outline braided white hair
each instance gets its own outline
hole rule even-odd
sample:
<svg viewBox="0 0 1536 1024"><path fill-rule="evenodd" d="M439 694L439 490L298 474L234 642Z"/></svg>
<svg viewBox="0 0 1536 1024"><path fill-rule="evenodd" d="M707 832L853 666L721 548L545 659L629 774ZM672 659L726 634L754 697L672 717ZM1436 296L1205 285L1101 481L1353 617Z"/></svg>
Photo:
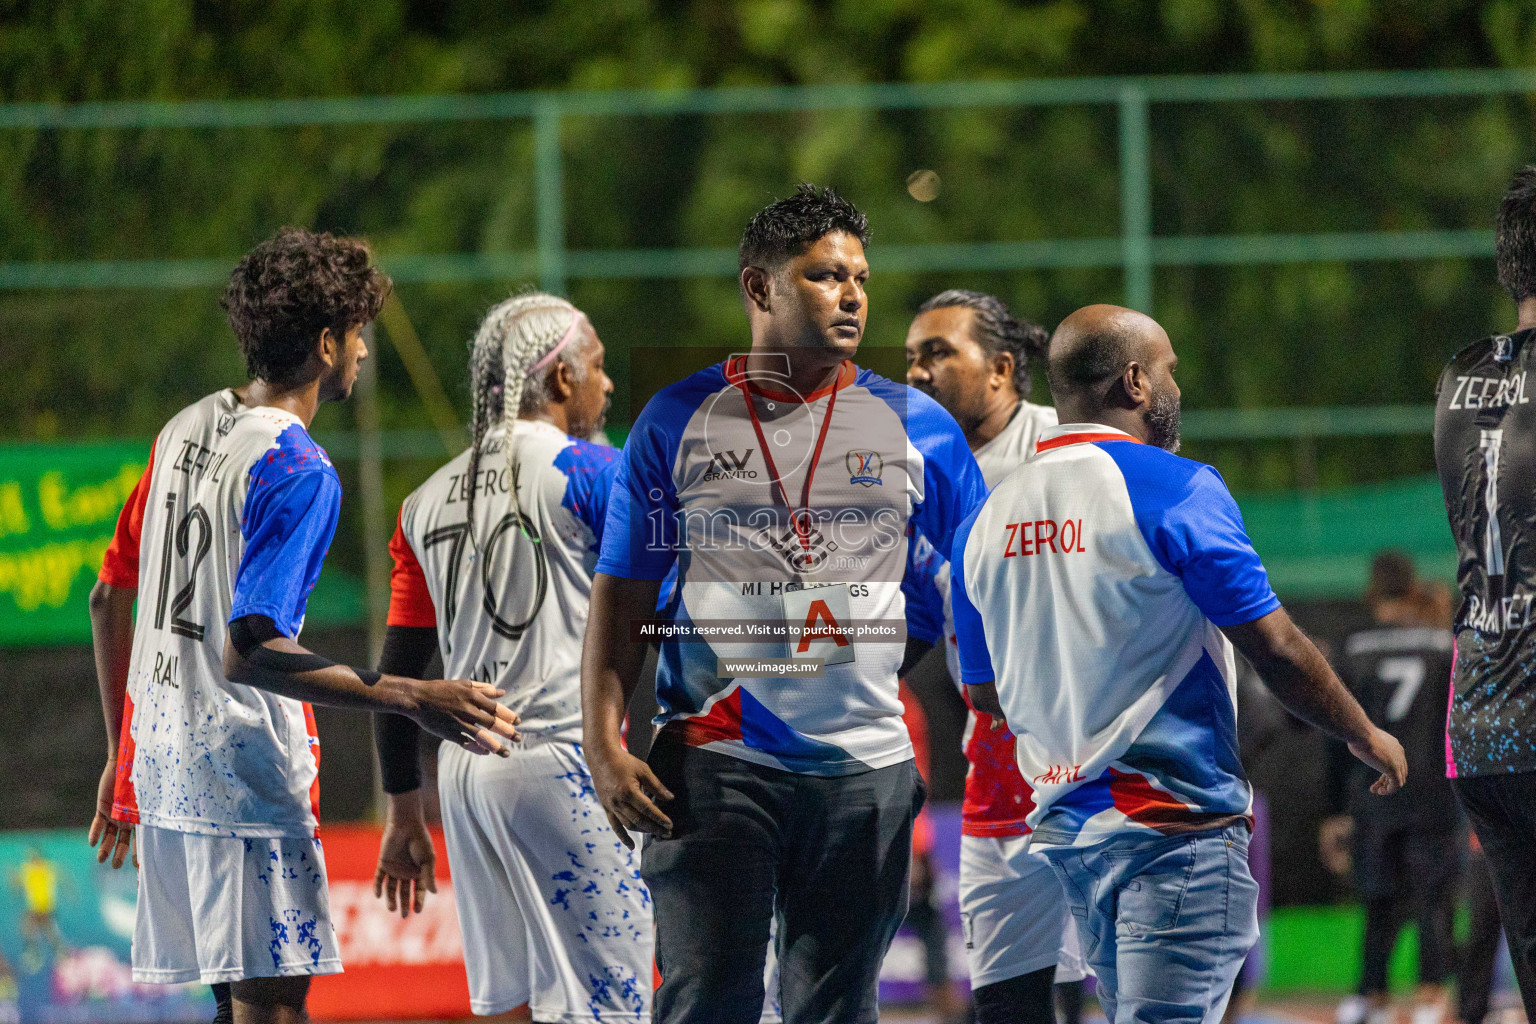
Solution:
<svg viewBox="0 0 1536 1024"><path fill-rule="evenodd" d="M484 438L497 418L503 423L512 500L521 513L520 499L517 492L518 464L512 440L514 422L519 416L539 412L549 404L548 369L530 378L530 370L549 355L583 315L569 301L544 292L530 292L501 302L488 312L471 343L472 445L468 477L470 488L466 512L473 540L474 532L473 511ZM579 382L586 376L585 361L581 359L587 345L566 346L557 360L566 364Z"/></svg>

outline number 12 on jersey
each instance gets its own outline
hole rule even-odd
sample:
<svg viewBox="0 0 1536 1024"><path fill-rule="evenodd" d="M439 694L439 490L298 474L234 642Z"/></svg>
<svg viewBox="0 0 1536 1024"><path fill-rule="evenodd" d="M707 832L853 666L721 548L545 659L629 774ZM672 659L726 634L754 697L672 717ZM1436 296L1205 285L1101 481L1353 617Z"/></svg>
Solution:
<svg viewBox="0 0 1536 1024"><path fill-rule="evenodd" d="M166 515L160 562L160 579L154 617L154 628L164 630L172 571L173 545L177 556L185 560L191 551L191 561L186 583L169 601L170 631L201 643L205 635L205 626L180 617L194 601L198 571L212 544L212 526L208 514L200 504L193 504L177 524L176 519L177 496L173 493L166 496ZM193 539L194 526L196 534L195 543Z"/></svg>

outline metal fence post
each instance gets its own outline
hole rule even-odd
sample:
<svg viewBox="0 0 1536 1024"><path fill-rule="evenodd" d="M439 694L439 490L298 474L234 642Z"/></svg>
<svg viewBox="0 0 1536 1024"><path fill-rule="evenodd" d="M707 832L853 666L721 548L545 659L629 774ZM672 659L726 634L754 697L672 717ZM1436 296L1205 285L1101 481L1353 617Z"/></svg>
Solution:
<svg viewBox="0 0 1536 1024"><path fill-rule="evenodd" d="M364 338L370 350L370 357L361 363L356 384L356 397L353 403L358 436L358 480L360 499L359 509L365 561L365 600L369 665L376 665L382 652L389 595L390 558L386 547L391 527L386 507L377 374L379 343L373 324L364 327Z"/></svg>
<svg viewBox="0 0 1536 1024"><path fill-rule="evenodd" d="M533 118L535 142L535 181L539 277L541 289L556 295L564 295L566 291L565 236L563 201L563 177L561 143L561 104L556 96L543 96L537 102Z"/></svg>
<svg viewBox="0 0 1536 1024"><path fill-rule="evenodd" d="M1128 84L1119 92L1119 146L1122 229L1122 248L1126 305L1150 315L1152 310L1151 214L1148 97L1140 84Z"/></svg>

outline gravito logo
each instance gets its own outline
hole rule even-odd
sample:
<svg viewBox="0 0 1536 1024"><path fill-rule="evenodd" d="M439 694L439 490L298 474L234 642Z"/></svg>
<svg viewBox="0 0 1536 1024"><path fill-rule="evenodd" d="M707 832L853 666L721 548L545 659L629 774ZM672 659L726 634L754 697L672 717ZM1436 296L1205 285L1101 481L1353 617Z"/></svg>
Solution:
<svg viewBox="0 0 1536 1024"><path fill-rule="evenodd" d="M755 450L748 448L741 456L734 450L711 453L711 468L703 475L703 480L707 482L725 479L754 480L759 476L756 470L746 468Z"/></svg>

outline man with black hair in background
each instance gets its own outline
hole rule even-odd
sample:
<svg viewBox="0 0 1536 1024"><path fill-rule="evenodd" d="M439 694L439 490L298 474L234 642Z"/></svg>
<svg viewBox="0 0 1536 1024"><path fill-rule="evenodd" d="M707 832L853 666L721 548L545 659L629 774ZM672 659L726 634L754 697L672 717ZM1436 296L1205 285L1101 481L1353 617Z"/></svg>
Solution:
<svg viewBox="0 0 1536 1024"><path fill-rule="evenodd" d="M1087 971L1061 888L1046 861L1029 855L1027 815L1034 807L1031 790L1015 761L1015 738L998 720L971 710L962 740L969 763L962 814L960 903L973 998L979 1024L1052 1024L1052 982L1061 983L1060 1000L1069 1019L1080 1010L1082 980ZM907 383L937 400L959 422L989 488L997 485L1032 453L1037 436L1057 423L1054 409L1027 401L1031 386L1030 359L1043 359L1050 336L1042 327L1015 318L999 298L985 293L957 289L943 292L922 303L906 338ZM917 544L906 587L914 608L929 604L941 611L943 650L951 678L959 685L960 669L950 598L950 567ZM922 631L909 615L909 630Z"/></svg>
<svg viewBox="0 0 1536 1024"><path fill-rule="evenodd" d="M137 829L138 894L131 966L137 983L219 985L219 1019L248 1024L303 1022L310 977L341 971L317 829L319 741L309 703L404 713L433 733L480 753L507 753L500 737L516 738L516 714L494 702L500 690L463 680L424 682L333 663L297 644L307 604L337 524L341 494L337 473L307 429L322 402L347 399L368 350L361 331L377 314L391 286L361 241L287 227L249 252L234 269L222 301L252 380L206 397L176 414L157 435L147 468L123 509L89 606L110 750L88 839L120 868Z"/></svg>
<svg viewBox="0 0 1536 1024"><path fill-rule="evenodd" d="M1387 983L1388 963L1401 926L1410 916L1417 921L1419 940L1419 986L1415 994L1412 1024L1438 1024L1446 1011L1446 984L1455 964L1453 917L1466 844L1464 825L1450 782L1444 777L1445 729L1453 640L1445 626L1427 624L1421 590L1411 559L1400 551L1388 550L1373 559L1366 599L1375 624L1345 638L1337 668L1341 677L1372 720L1401 741L1409 764L1408 782L1401 791L1381 799L1368 792L1373 777L1336 742L1329 763L1333 804L1348 810L1323 822L1325 860L1330 843L1341 845L1351 837L1353 875L1366 910L1359 995L1340 1004L1338 1024L1392 1024Z"/></svg>
<svg viewBox="0 0 1536 1024"><path fill-rule="evenodd" d="M1536 409L1529 374L1536 337L1536 167L1525 167L1515 174L1497 212L1495 248L1498 280L1518 306L1515 330L1475 341L1456 354L1440 376L1436 398L1435 453L1452 533L1457 543L1460 608L1454 624L1455 656L1448 730L1449 775L1487 858L1526 1011L1536 1007L1536 674L1536 628L1531 601L1536 592L1536 556L1531 545L1536 527Z"/></svg>
<svg viewBox="0 0 1536 1024"><path fill-rule="evenodd" d="M652 397L630 433L612 493L592 594L582 676L585 749L597 792L618 834L648 832L641 868L654 900L660 985L655 997L656 1021L754 1024L760 1017L770 922L777 921L782 1018L791 1024L874 1022L880 964L906 910L912 822L924 796L897 694L908 523L947 557L954 527L986 494L981 475L954 420L928 397L852 364L867 319L866 217L832 189L804 186L755 215L741 239L739 280L752 335L752 351L689 376ZM624 751L620 726L646 650L642 629L654 616L660 582L676 564L679 579L660 618L670 630L710 631L709 643L666 635L656 676L660 727L647 764ZM860 643L847 632L854 623L882 629L878 643Z"/></svg>

